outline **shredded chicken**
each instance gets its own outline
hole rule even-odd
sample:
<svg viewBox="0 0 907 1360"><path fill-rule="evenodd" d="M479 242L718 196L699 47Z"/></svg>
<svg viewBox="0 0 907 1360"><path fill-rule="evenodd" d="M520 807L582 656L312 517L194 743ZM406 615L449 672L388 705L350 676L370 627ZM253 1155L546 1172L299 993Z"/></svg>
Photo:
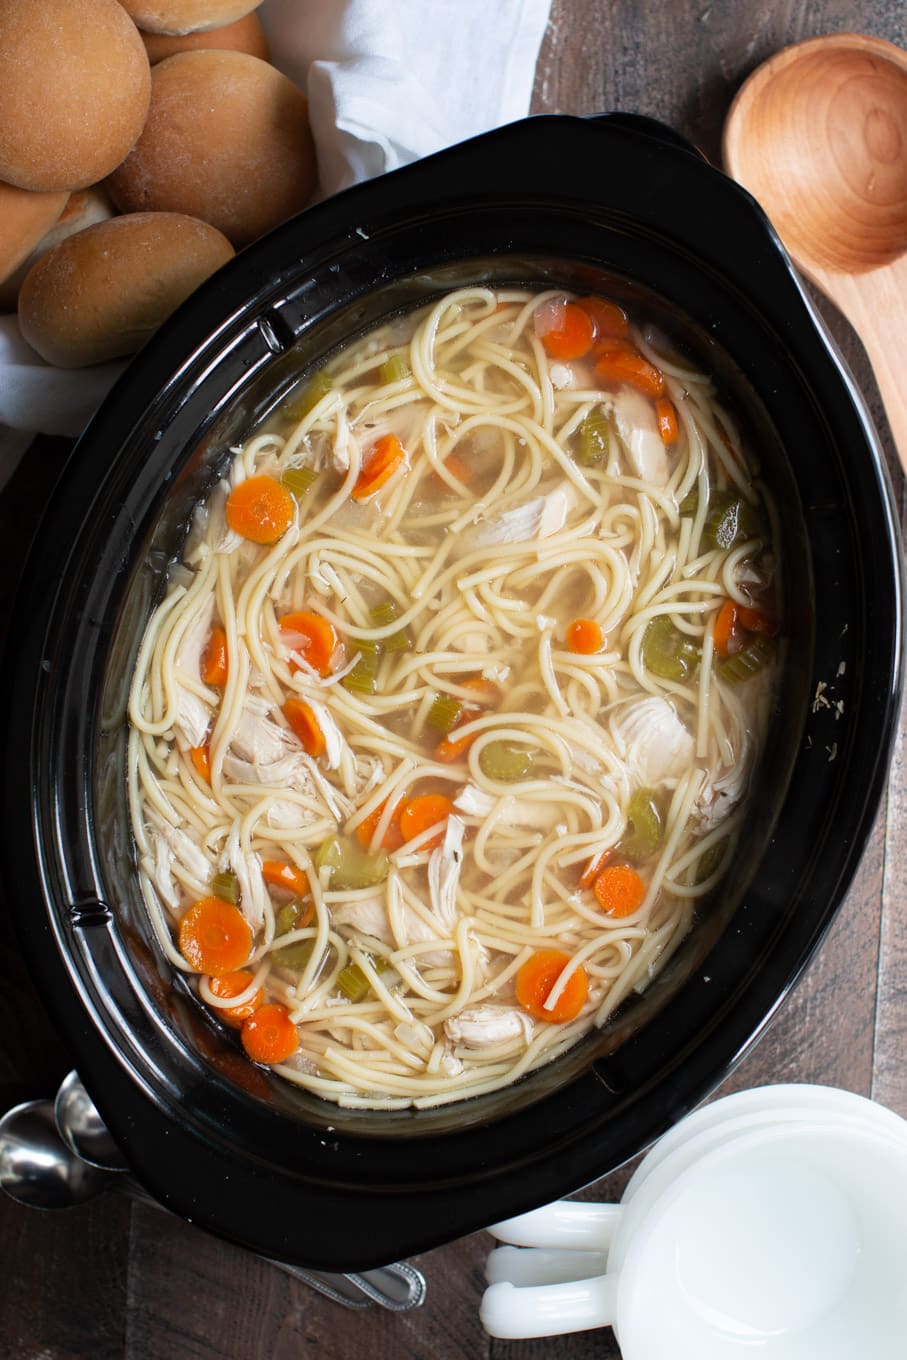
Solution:
<svg viewBox="0 0 907 1360"><path fill-rule="evenodd" d="M514 1007L495 1004L482 1004L464 1010L444 1022L445 1033L452 1043L475 1049L493 1046L511 1040L530 1041L533 1033L533 1022L527 1013Z"/></svg>
<svg viewBox="0 0 907 1360"><path fill-rule="evenodd" d="M682 775L693 757L694 739L678 717L672 705L659 696L652 696L619 708L611 719L610 729L619 753L641 786L655 786Z"/></svg>
<svg viewBox="0 0 907 1360"><path fill-rule="evenodd" d="M639 478L657 486L665 486L669 480L670 472L665 446L659 433L652 403L640 393L624 384L615 395L613 410L614 421L617 432L626 447L632 471Z"/></svg>

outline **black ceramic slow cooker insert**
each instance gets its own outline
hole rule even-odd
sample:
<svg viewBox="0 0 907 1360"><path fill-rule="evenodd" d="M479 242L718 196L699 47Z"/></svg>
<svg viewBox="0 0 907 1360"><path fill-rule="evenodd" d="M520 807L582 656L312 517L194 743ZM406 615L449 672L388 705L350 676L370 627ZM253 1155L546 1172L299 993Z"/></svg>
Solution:
<svg viewBox="0 0 907 1360"><path fill-rule="evenodd" d="M237 257L194 296L133 361L74 449L37 535L12 620L4 767L6 892L36 981L101 1112L147 1187L172 1209L231 1239L273 1256L331 1269L362 1268L416 1252L580 1188L644 1148L724 1078L791 987L833 918L853 877L884 786L901 684L901 572L896 520L878 441L855 387L827 341L776 237L754 201L665 127L616 115L590 120L551 116L523 121L346 192L304 213ZM556 286L615 295L667 326L717 379L753 428L783 511L788 662L747 830L723 894L651 988L572 1051L505 1091L431 1110L347 1111L300 1091L253 1064L172 973L156 946L140 900L125 792L125 701L137 647L195 503L227 465L230 448L267 414L303 371L348 338L455 285L478 281Z"/></svg>

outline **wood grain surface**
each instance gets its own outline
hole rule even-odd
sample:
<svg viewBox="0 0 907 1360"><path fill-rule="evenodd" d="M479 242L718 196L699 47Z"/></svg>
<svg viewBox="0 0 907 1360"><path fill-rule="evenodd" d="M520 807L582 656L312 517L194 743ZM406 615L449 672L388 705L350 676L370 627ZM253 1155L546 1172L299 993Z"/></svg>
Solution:
<svg viewBox="0 0 907 1360"><path fill-rule="evenodd" d="M318 1296L267 1264L174 1218L113 1195L59 1215L26 1210L0 1196L0 1360L293 1360L310 1355L329 1360L592 1360L620 1356L610 1330L518 1343L491 1341L478 1323L484 1261L493 1242L480 1232L417 1259L428 1280L428 1302L413 1313L350 1312ZM539 63L532 110L585 114L616 109L653 115L675 126L717 163L724 115L739 84L756 66L787 44L818 33L850 30L871 33L907 47L907 20L902 0L555 0ZM857 877L835 924L802 979L722 1090L788 1080L833 1084L873 1097L907 1117L907 750L902 722L887 796ZM13 945L0 954L0 1110L23 1099L52 1094L70 1065L65 1035L56 1035ZM30 534L68 446L62 441L40 440L0 496L0 626L5 627L9 603ZM817 295L828 323L868 398L883 437L902 513L905 491L868 361L845 321ZM632 1165L587 1189L587 1197L618 1197Z"/></svg>

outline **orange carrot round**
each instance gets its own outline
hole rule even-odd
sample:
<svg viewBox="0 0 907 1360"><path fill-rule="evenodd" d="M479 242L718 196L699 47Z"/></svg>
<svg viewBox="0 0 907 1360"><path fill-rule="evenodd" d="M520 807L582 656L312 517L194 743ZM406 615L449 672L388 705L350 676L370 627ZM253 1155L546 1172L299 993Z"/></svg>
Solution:
<svg viewBox="0 0 907 1360"><path fill-rule="evenodd" d="M775 636L778 631L778 624L776 619L763 611L752 606L737 605L737 620L746 631L766 636Z"/></svg>
<svg viewBox="0 0 907 1360"><path fill-rule="evenodd" d="M220 999L229 999L237 996L246 991L253 981L253 974L244 969L219 976L212 976L209 980L209 986L212 994ZM215 1014L231 1027L240 1028L245 1020L252 1016L263 1003L264 998L263 989L259 986L249 999L235 1006L219 1007L213 1008Z"/></svg>
<svg viewBox="0 0 907 1360"><path fill-rule="evenodd" d="M452 801L445 795L436 792L417 796L404 803L400 813L399 824L404 841L410 841L438 823L445 822L454 810ZM425 843L425 848L432 848L442 843L444 836L443 827L434 838Z"/></svg>
<svg viewBox="0 0 907 1360"><path fill-rule="evenodd" d="M291 698L284 703L282 711L293 732L297 737L307 754L315 758L323 754L326 747L325 735L311 706L301 699Z"/></svg>
<svg viewBox="0 0 907 1360"><path fill-rule="evenodd" d="M226 516L229 527L241 537L260 544L270 544L279 540L292 523L295 511L295 501L289 490L273 478L265 474L259 474L239 483L229 494L226 505Z"/></svg>
<svg viewBox="0 0 907 1360"><path fill-rule="evenodd" d="M671 400L666 397L659 397L655 403L655 413L658 430L663 443L667 445L673 444L679 436L679 426L676 408Z"/></svg>
<svg viewBox="0 0 907 1360"><path fill-rule="evenodd" d="M295 611L282 616L279 621L281 640L288 650L300 653L308 664L322 677L330 673L332 660L338 645L337 633L330 621L315 613L307 611ZM291 669L298 670L297 664L291 661Z"/></svg>
<svg viewBox="0 0 907 1360"><path fill-rule="evenodd" d="M245 918L237 907L217 897L207 897L196 902L185 912L179 923L178 938L181 954L195 971L218 976L236 971L248 960L252 946L252 932Z"/></svg>
<svg viewBox="0 0 907 1360"><path fill-rule="evenodd" d="M740 633L738 615L738 607L734 601L729 599L724 601L716 617L713 627L713 640L715 652L722 657L730 656L741 648L742 640Z"/></svg>
<svg viewBox="0 0 907 1360"><path fill-rule="evenodd" d="M637 871L629 865L606 865L596 877L593 884L593 892L599 904L606 913L613 917L622 917L632 914L642 905L646 894L645 884Z"/></svg>
<svg viewBox="0 0 907 1360"><path fill-rule="evenodd" d="M369 850L379 822L386 808L386 803L382 803L358 824L355 829L357 840L364 849ZM392 852L400 848L404 841L399 822L400 807L399 803L392 814L379 848Z"/></svg>
<svg viewBox="0 0 907 1360"><path fill-rule="evenodd" d="M613 852L610 848L593 856L587 863L580 877L578 886L582 889L588 889L592 887L596 878L608 862Z"/></svg>
<svg viewBox="0 0 907 1360"><path fill-rule="evenodd" d="M628 333L629 325L628 316L618 304L596 296L589 296L578 299L577 306L587 313L592 321L594 330L594 337L596 341L605 337L624 337Z"/></svg>
<svg viewBox="0 0 907 1360"><path fill-rule="evenodd" d="M189 755L192 763L200 778L210 784L211 780L210 749L208 744L189 748Z"/></svg>
<svg viewBox="0 0 907 1360"><path fill-rule="evenodd" d="M262 863L261 869L263 879L271 886L281 888L299 897L305 897L309 891L308 877L304 871L294 864L288 862L267 860Z"/></svg>
<svg viewBox="0 0 907 1360"><path fill-rule="evenodd" d="M595 336L594 323L587 311L575 302L567 302L552 313L552 323L540 330L540 339L547 354L554 359L567 360L583 357L591 350Z"/></svg>
<svg viewBox="0 0 907 1360"><path fill-rule="evenodd" d="M610 384L625 383L634 387L645 395L655 398L661 397L665 390L664 375L632 346L621 341L613 346L609 345L597 358L594 367L595 374L604 382Z"/></svg>
<svg viewBox="0 0 907 1360"><path fill-rule="evenodd" d="M571 652L578 654L593 654L601 650L604 639L602 629L596 620L582 618L578 618L569 626L566 637L568 648Z"/></svg>
<svg viewBox="0 0 907 1360"><path fill-rule="evenodd" d="M227 638L225 630L219 626L214 626L212 630L203 656L202 669L202 678L207 685L221 686L225 685L228 677Z"/></svg>
<svg viewBox="0 0 907 1360"><path fill-rule="evenodd" d="M363 465L356 483L351 493L352 499L358 501L369 498L385 485L405 461L406 453L398 438L392 434L387 434L377 440L369 456Z"/></svg>
<svg viewBox="0 0 907 1360"><path fill-rule="evenodd" d="M554 1005L548 1009L544 1004L563 970L571 961L568 954L552 949L535 952L519 969L516 979L516 996L520 1005L536 1018L552 1023L562 1023L574 1019L581 1011L588 995L588 975L583 967L579 966L572 972Z"/></svg>
<svg viewBox="0 0 907 1360"><path fill-rule="evenodd" d="M274 1064L284 1062L297 1051L299 1043L298 1031L286 1007L279 1003L264 1004L249 1018L244 1021L241 1030L241 1042L248 1056L254 1061L265 1064Z"/></svg>

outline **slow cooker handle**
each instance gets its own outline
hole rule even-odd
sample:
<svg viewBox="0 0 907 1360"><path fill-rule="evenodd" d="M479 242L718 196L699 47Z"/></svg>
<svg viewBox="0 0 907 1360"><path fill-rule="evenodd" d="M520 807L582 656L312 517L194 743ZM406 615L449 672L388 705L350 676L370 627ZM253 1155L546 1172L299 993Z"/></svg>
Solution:
<svg viewBox="0 0 907 1360"><path fill-rule="evenodd" d="M708 159L694 144L668 124L646 115L618 111L589 115L589 121L601 121L624 128L632 132L640 133L652 139L689 153L701 160Z"/></svg>

